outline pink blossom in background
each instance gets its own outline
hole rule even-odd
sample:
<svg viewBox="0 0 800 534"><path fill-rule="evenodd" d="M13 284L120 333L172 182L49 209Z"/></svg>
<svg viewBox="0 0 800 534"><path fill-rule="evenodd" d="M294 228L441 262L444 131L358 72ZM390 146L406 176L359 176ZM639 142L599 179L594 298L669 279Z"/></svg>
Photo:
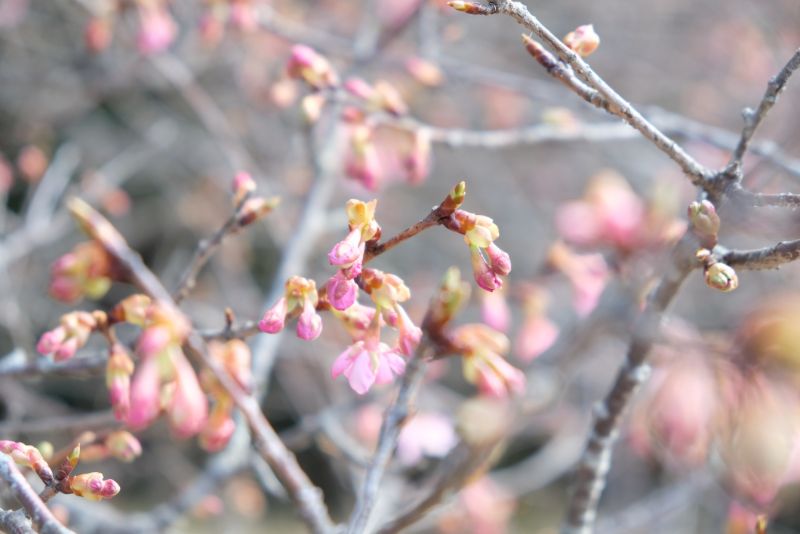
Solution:
<svg viewBox="0 0 800 534"><path fill-rule="evenodd" d="M608 267L602 255L598 253L592 254L578 254L562 243L558 242L551 247L548 258L551 265L563 273L568 279L573 289L573 305L579 316L583 317L589 314L595 308L604 289L611 275Z"/></svg>
<svg viewBox="0 0 800 534"><path fill-rule="evenodd" d="M444 457L456 444L458 440L451 420L442 414L434 412L421 412L416 414L404 425L398 438L397 451L397 456L402 464L409 466L415 465L425 457L438 458Z"/></svg>
<svg viewBox="0 0 800 534"><path fill-rule="evenodd" d="M481 308L481 317L484 323L498 331L503 332L508 332L511 322L511 313L504 291L495 291L493 292L480 292Z"/></svg>
<svg viewBox="0 0 800 534"><path fill-rule="evenodd" d="M516 503L512 495L488 477L484 476L461 490L455 510L445 514L439 522L439 529L446 534L502 534L508 531L509 523L516 507Z"/></svg>

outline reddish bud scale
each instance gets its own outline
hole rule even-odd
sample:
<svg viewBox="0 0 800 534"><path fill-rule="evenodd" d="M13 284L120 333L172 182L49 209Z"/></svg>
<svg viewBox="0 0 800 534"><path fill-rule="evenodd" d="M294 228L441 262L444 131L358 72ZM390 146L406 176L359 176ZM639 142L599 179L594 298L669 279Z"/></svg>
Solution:
<svg viewBox="0 0 800 534"><path fill-rule="evenodd" d="M484 5L476 2L460 1L450 1L447 5L456 10L467 14L478 15L487 15L497 13L497 8L494 4Z"/></svg>

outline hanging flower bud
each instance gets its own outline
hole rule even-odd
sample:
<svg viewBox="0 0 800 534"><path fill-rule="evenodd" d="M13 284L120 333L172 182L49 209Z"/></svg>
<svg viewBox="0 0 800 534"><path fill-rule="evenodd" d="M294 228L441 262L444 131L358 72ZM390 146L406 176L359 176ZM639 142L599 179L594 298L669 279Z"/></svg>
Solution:
<svg viewBox="0 0 800 534"><path fill-rule="evenodd" d="M64 361L74 356L77 350L86 344L91 334L97 326L96 318L88 312L79 311L69 313L62 316L59 326L52 330L44 333L37 344L37 351L44 355L53 354L55 361Z"/></svg>
<svg viewBox="0 0 800 534"><path fill-rule="evenodd" d="M53 265L51 269L51 280L49 290L52 297L63 302L73 303L85 296L94 299L100 298L106 294L111 287L113 264L112 260L103 247L98 243L92 241L78 244L71 252L60 257Z"/></svg>
<svg viewBox="0 0 800 534"><path fill-rule="evenodd" d="M358 290L357 284L352 280L346 278L340 271L328 280L326 287L326 293L328 301L336 310L344 311L354 304L357 298Z"/></svg>
<svg viewBox="0 0 800 534"><path fill-rule="evenodd" d="M397 89L393 85L388 82L380 79L374 86L375 95L373 98L374 104L380 109L396 116L406 115L408 112L408 107Z"/></svg>
<svg viewBox="0 0 800 534"><path fill-rule="evenodd" d="M279 332L284 328L287 311L287 302L285 297L281 297L272 307L267 310L262 318L258 323L259 330L263 332L273 334Z"/></svg>
<svg viewBox="0 0 800 534"><path fill-rule="evenodd" d="M172 397L166 408L168 413L171 427L179 437L184 438L198 434L205 424L208 414L208 401L199 384L196 373L182 353L174 352L172 359L175 379Z"/></svg>
<svg viewBox="0 0 800 534"><path fill-rule="evenodd" d="M336 86L338 83L338 76L326 58L319 54L310 47L303 45L296 45L292 48L290 58L287 67L287 73L289 77L294 78L301 79L314 89L319 89Z"/></svg>
<svg viewBox="0 0 800 534"><path fill-rule="evenodd" d="M299 338L310 341L316 339L321 334L322 328L322 320L320 316L316 311L315 306L310 300L306 300L303 307L303 310L299 317L296 331Z"/></svg>
<svg viewBox="0 0 800 534"><path fill-rule="evenodd" d="M54 479L54 475L50 467L43 457L40 451L35 447L23 443L6 440L0 440L0 452L9 455L17 465L32 469L43 482L50 484Z"/></svg>
<svg viewBox="0 0 800 534"><path fill-rule="evenodd" d="M234 206L239 206L245 198L256 190L256 184L252 177L249 173L240 170L234 177L232 186L233 192L233 202Z"/></svg>
<svg viewBox="0 0 800 534"><path fill-rule="evenodd" d="M493 397L506 397L510 394L518 394L524 391L525 385L525 375L519 370L510 365L500 354L508 351L509 345L508 338L501 333L481 324L468 324L455 329L452 334L453 345L458 348L463 357L463 372L466 380L477 385L480 392Z"/></svg>
<svg viewBox="0 0 800 534"><path fill-rule="evenodd" d="M108 361L106 369L106 383L109 393L109 398L117 420L123 420L127 417L130 406L130 378L134 371L134 364L124 347L118 343L114 343L111 347Z"/></svg>
<svg viewBox="0 0 800 534"><path fill-rule="evenodd" d="M147 427L157 418L161 408L160 403L160 388L161 384L158 359L156 355L150 353L142 356L131 384L130 391L130 407L127 413L126 424L134 430L139 430Z"/></svg>
<svg viewBox="0 0 800 534"><path fill-rule="evenodd" d="M121 430L110 433L104 440L105 445L112 456L121 461L128 463L141 456L142 450L139 440L128 431Z"/></svg>
<svg viewBox="0 0 800 534"><path fill-rule="evenodd" d="M424 181L430 173L431 163L431 135L429 130L425 128L418 128L413 133L411 153L404 160L404 167L408 174L409 183L416 185Z"/></svg>
<svg viewBox="0 0 800 534"><path fill-rule="evenodd" d="M594 29L592 24L580 26L573 31L569 33L564 37L563 42L571 49L583 57L587 57L597 49L600 43L599 36Z"/></svg>

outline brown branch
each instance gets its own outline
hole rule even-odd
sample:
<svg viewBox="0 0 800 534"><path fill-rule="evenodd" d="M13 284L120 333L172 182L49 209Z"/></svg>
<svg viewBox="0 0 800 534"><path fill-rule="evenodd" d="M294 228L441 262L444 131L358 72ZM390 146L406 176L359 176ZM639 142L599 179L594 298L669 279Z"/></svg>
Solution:
<svg viewBox="0 0 800 534"><path fill-rule="evenodd" d="M18 469L10 456L0 452L0 476L5 482L13 494L26 510L35 528L42 534L75 534L71 530L63 526L53 515Z"/></svg>
<svg viewBox="0 0 800 534"><path fill-rule="evenodd" d="M509 0L491 0L483 14L503 13L510 16L541 39L556 52L563 62L571 68L591 88L595 89L597 93L590 102L619 117L637 130L647 139L679 165L694 185L703 186L713 174L688 154L673 140L668 137L650 122L635 108L617 93L576 53L569 48L548 29L520 2ZM586 93L583 98L591 95Z"/></svg>
<svg viewBox="0 0 800 534"><path fill-rule="evenodd" d="M790 77L800 66L800 49L798 49L778 74L769 80L766 90L756 110L745 108L742 113L745 124L738 143L732 155L730 164L738 167L741 163L745 153L756 130L764 119L769 111L776 102L780 94L784 89Z"/></svg>
<svg viewBox="0 0 800 534"><path fill-rule="evenodd" d="M300 514L313 532L331 532L335 528L329 517L319 489L315 487L300 467L294 455L287 449L264 416L256 399L251 395L246 394L228 374L218 361L210 357L200 335L193 331L185 343L188 351L210 369L246 419L252 431L257 450L276 473L297 506ZM129 274L134 283L147 294L167 306L176 306L169 293L160 281L144 263L139 255L131 249L121 234L98 212L82 201L74 199L70 203L70 210L86 232L103 247Z"/></svg>
<svg viewBox="0 0 800 534"><path fill-rule="evenodd" d="M767 194L763 193L757 193L738 187L732 187L728 194L732 200L738 200L754 207L785 207L796 208L800 207L800 194L790 193Z"/></svg>
<svg viewBox="0 0 800 534"><path fill-rule="evenodd" d="M388 410L382 424L375 453L366 474L348 525L348 534L360 534L364 532L377 499L377 494L381 480L394 451L402 426L408 418L413 400L423 377L427 359L433 355L433 348L428 338L424 336L414 355L409 361L395 400Z"/></svg>
<svg viewBox="0 0 800 534"><path fill-rule="evenodd" d="M694 253L698 246L695 238L688 232L676 245L672 253L672 261L655 290L650 295L646 306L634 323L632 337L624 363L604 400L596 405L593 411L593 426L575 476L574 490L569 503L564 533L587 534L592 532L598 503L606 482L606 477L610 467L612 449L616 440L621 419L632 395L649 374L647 357L658 334L663 314L690 272L696 265Z"/></svg>
<svg viewBox="0 0 800 534"><path fill-rule="evenodd" d="M721 247L716 247L714 253L724 263L741 270L754 270L777 269L782 265L797 260L800 256L800 240L795 240L776 243L774 246L750 250L728 250Z"/></svg>

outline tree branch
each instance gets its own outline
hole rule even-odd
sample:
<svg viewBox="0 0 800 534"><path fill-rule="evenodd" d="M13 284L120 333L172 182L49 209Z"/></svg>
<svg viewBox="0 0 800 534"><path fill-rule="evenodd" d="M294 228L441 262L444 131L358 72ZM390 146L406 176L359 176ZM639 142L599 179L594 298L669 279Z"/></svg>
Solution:
<svg viewBox="0 0 800 534"><path fill-rule="evenodd" d="M800 240L778 242L775 246L749 250L729 250L719 246L715 248L714 253L724 263L741 270L754 270L777 269L782 265L800 259Z"/></svg>
<svg viewBox="0 0 800 534"><path fill-rule="evenodd" d="M784 89L790 77L800 66L800 49L798 49L778 74L769 80L766 90L756 110L745 108L742 113L745 124L738 143L731 157L730 165L740 165L751 140L756 130L764 119L769 111L776 102L780 94Z"/></svg>
<svg viewBox="0 0 800 534"><path fill-rule="evenodd" d="M11 457L0 452L0 476L6 483L11 491L27 512L35 528L42 534L75 534L71 530L63 526L55 517L18 469Z"/></svg>
<svg viewBox="0 0 800 534"><path fill-rule="evenodd" d="M676 245L672 253L672 261L658 285L650 295L646 306L633 325L632 338L624 363L605 399L594 407L593 413L594 423L577 470L574 489L569 503L566 521L562 532L572 534L588 534L592 531L599 499L604 488L610 466L612 449L616 440L621 419L632 395L649 374L647 357L658 334L663 314L687 276L696 265L694 253L698 245L695 237L687 232Z"/></svg>

